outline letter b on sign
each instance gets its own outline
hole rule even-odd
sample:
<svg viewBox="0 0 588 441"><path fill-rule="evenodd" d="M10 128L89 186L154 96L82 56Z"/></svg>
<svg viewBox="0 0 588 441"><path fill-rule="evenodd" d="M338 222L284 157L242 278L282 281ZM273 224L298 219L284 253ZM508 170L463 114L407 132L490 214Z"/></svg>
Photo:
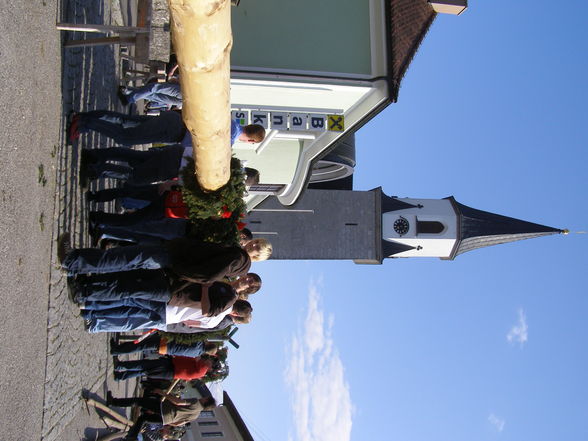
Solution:
<svg viewBox="0 0 588 441"><path fill-rule="evenodd" d="M310 115L309 116L309 130L316 131L325 131L326 129L326 116L324 115L316 114L312 114Z"/></svg>

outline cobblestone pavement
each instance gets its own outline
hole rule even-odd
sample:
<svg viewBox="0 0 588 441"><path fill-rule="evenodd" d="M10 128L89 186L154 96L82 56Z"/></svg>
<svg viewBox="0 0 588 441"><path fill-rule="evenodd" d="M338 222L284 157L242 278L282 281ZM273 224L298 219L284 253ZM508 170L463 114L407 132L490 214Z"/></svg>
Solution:
<svg viewBox="0 0 588 441"><path fill-rule="evenodd" d="M67 441L94 439L98 429L105 427L92 410L88 413L80 395L83 388L104 397L107 386L119 396L133 395L135 383L112 384L110 358L107 353L107 335L90 335L85 332L77 308L68 301L64 277L56 266L55 240L62 231L71 231L75 246L89 246L87 227L88 208L82 198L78 184L79 151L83 147L103 147L108 141L96 135L84 135L73 147L65 144L66 117L71 110L120 109L116 95L119 76L118 45L87 48L63 48L61 44L65 39L94 38L96 34L61 33L55 29L55 22L98 23L120 23L121 11L116 8L123 0L48 0L15 2L0 0L0 57L3 66L0 70L0 105L4 111L0 123L3 138L0 144L0 172L2 176L0 192L0 266L2 281L0 297L0 333L4 341L0 348L0 439Z"/></svg>
<svg viewBox="0 0 588 441"><path fill-rule="evenodd" d="M86 438L92 439L96 433L91 427L102 427L92 412L87 413L80 396L81 389L87 389L104 397L111 368L111 362L107 352L107 334L91 335L84 331L83 322L79 315L79 310L68 299L65 276L54 265L50 273L49 295L47 351L42 430L41 440L52 441L58 439L72 440ZM67 115L72 111L100 109L117 109L118 103L116 96L119 74L118 46L99 46L86 48L63 48L62 65L62 139L57 149L56 185L52 235L54 241L63 231L71 231L73 243L76 247L90 246L87 231L88 208L81 194L78 181L79 153L83 147L104 147L108 144L107 140L95 134L83 135L73 146L66 145L65 134ZM70 0L62 4L61 18L63 22L84 23L112 23L113 12L108 1ZM68 32L62 34L62 39L92 38L96 35ZM132 394L132 383L117 387L120 394ZM111 389L118 390L114 385L110 385Z"/></svg>

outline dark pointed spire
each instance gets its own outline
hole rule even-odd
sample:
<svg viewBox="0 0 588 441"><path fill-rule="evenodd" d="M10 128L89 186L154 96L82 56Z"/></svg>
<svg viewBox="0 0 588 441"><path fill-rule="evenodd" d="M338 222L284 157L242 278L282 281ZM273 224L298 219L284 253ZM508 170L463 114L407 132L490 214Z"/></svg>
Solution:
<svg viewBox="0 0 588 441"><path fill-rule="evenodd" d="M382 192L381 195L381 210L382 214L393 211L401 210L411 208L416 208L417 206L400 200L396 197L392 197L388 196ZM381 186L377 188L381 190Z"/></svg>
<svg viewBox="0 0 588 441"><path fill-rule="evenodd" d="M385 258L393 257L396 254L414 249L415 247L401 243L382 239L382 257Z"/></svg>
<svg viewBox="0 0 588 441"><path fill-rule="evenodd" d="M489 246L555 234L564 233L564 230L541 225L472 208L459 203L452 197L448 197L457 213L458 217L458 239L450 257L452 259L459 255L472 250Z"/></svg>

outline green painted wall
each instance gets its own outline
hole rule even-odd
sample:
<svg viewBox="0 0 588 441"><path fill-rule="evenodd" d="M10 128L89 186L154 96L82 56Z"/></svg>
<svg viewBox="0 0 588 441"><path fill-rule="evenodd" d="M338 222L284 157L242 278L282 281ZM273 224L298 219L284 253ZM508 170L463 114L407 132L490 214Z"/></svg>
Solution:
<svg viewBox="0 0 588 441"><path fill-rule="evenodd" d="M231 66L264 67L264 68L360 74L371 75L369 0L242 0L239 6L232 8L233 49L231 56Z"/></svg>

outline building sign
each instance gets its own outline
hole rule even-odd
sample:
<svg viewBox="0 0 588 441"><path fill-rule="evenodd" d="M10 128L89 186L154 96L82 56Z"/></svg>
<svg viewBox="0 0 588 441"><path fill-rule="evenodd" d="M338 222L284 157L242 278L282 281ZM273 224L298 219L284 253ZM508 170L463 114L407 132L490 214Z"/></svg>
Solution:
<svg viewBox="0 0 588 441"><path fill-rule="evenodd" d="M245 110L237 110L231 112L231 119L233 120L237 120L240 125L244 126L249 124L249 111Z"/></svg>
<svg viewBox="0 0 588 441"><path fill-rule="evenodd" d="M297 131L327 131L343 132L345 129L343 115L309 114L307 113L272 112L260 110L233 110L231 113L231 118L237 120L241 126L252 124L258 124L267 129L286 131L288 130Z"/></svg>
<svg viewBox="0 0 588 441"><path fill-rule="evenodd" d="M256 124L260 125L266 129L270 128L269 127L269 112L261 111L251 111L251 119L250 124Z"/></svg>
<svg viewBox="0 0 588 441"><path fill-rule="evenodd" d="M308 115L304 113L291 113L289 119L290 126L290 130L307 130L307 125Z"/></svg>
<svg viewBox="0 0 588 441"><path fill-rule="evenodd" d="M288 130L288 112L271 112L270 115L271 129L276 130Z"/></svg>
<svg viewBox="0 0 588 441"><path fill-rule="evenodd" d="M344 116L342 115L327 115L328 125L328 130L331 131L343 132L344 130Z"/></svg>
<svg viewBox="0 0 588 441"><path fill-rule="evenodd" d="M311 114L309 115L308 126L308 130L313 131L325 131L326 129L326 115L322 114Z"/></svg>

